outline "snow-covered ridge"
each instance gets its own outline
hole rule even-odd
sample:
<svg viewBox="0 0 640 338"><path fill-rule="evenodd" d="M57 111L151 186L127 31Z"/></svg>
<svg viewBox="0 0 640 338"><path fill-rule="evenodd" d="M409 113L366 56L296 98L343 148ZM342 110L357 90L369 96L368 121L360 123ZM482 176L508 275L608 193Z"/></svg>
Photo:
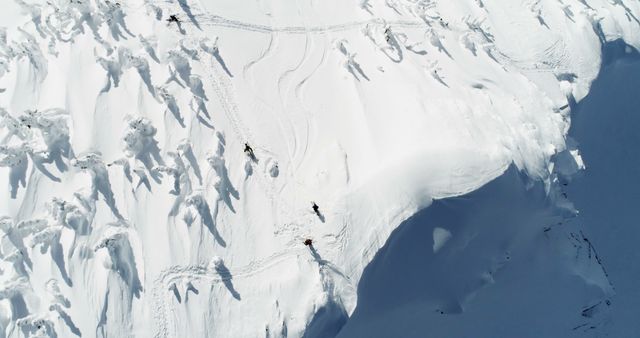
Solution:
<svg viewBox="0 0 640 338"><path fill-rule="evenodd" d="M572 204L561 197L560 182L583 167L578 150L566 139L570 124L569 105L585 96L601 65L600 47L606 42L619 39L640 48L640 5L637 1L607 0L455 0L317 1L157 0L62 0L56 1L12 0L2 5L0 37L0 167L2 233L0 336L172 337L193 336L226 337L326 336L322 323L352 314L357 304L356 290L364 269L397 226L438 199L468 194L503 174L512 165L543 186L554 214L539 219L556 221L574 215ZM485 283L451 297L469 300ZM461 240L454 232L435 252ZM604 279L593 282L605 294L612 292ZM488 252L486 259L503 262L498 253ZM311 210L312 201L320 206L318 215ZM252 156L245 154L245 143L252 147ZM310 249L302 242L313 238Z"/></svg>

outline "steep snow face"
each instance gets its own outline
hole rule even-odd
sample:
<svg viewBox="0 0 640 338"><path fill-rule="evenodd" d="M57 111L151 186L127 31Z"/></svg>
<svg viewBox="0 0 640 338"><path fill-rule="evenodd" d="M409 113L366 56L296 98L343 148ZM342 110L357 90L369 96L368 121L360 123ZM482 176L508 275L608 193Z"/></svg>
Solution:
<svg viewBox="0 0 640 338"><path fill-rule="evenodd" d="M424 337L426 333L438 337L599 337L606 334L611 323L611 306L618 306L612 299L613 289L594 249L580 226L570 224L573 215L550 204L542 183L527 186L530 182L512 168L498 179L467 195L435 201L432 205L403 222L364 271L358 289L358 305L338 337ZM447 231L449 239L442 245L442 231Z"/></svg>
<svg viewBox="0 0 640 338"><path fill-rule="evenodd" d="M493 215L448 224L427 220L425 246L436 265L427 269L436 296L425 298L422 309L463 314L479 299L494 299L503 289L491 286L493 280L522 281L518 266L528 264L526 257L550 260L558 264L537 264L531 273L539 280L560 270L593 287L582 294L569 294L559 312L584 305L590 325L604 326L591 301L607 302L613 291L599 264L593 267L590 254L569 265L577 241L591 253L592 244L569 230L548 243L551 250L542 256L539 245L548 222L562 222L576 214L560 185L583 167L579 150L566 142L572 104L584 98L600 69L602 44L619 38L637 49L640 45L640 4L636 1L575 0L501 1L488 0L284 1L178 0L62 1L12 0L2 5L0 39L0 155L1 277L0 336L175 337L185 336L234 337L296 337L357 336L373 292L384 288L384 275L358 288L363 271L399 224L423 224L422 213L411 217L435 200L468 194L502 175L487 188L501 191L509 223L496 223ZM503 207L482 191L473 196L472 213ZM559 286L571 285L569 277L559 279ZM506 251L517 253L513 260L504 259Z"/></svg>

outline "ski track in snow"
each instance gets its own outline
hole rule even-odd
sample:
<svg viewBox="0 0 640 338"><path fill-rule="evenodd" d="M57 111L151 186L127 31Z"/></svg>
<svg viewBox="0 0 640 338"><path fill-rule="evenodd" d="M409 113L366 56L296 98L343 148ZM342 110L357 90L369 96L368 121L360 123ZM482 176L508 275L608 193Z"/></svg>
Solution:
<svg viewBox="0 0 640 338"><path fill-rule="evenodd" d="M286 102L286 97L289 87L285 80L301 68L307 60L309 55L309 51L312 47L312 42L308 33L305 37L305 43L303 55L293 68L288 69L279 76L277 83L278 95L282 109L282 115L284 115L290 127L291 133L289 134L293 136L293 149L290 153L290 161L292 168L292 176L295 177L296 171L296 160L298 152L300 136L298 134L298 129L290 115L295 108L291 109Z"/></svg>
<svg viewBox="0 0 640 338"><path fill-rule="evenodd" d="M259 150L275 158L273 153L263 148L259 147L257 142L251 132L241 120L238 105L234 97L233 85L213 57L210 62L203 65L206 69L213 88L223 108L223 110L232 127L234 133L239 141L243 143L248 142L255 150ZM291 219L298 219L305 216L293 214L289 210L299 210L280 197L278 191L277 193L268 178L261 175L257 175L259 184L272 202L280 202L275 203L283 214L291 217ZM277 36L272 39L276 42L270 42L266 51L261 54L257 59L253 61L248 70L259 62L263 60L273 53L277 44ZM308 57L308 49L310 48L305 47L305 52L301 60L292 71L298 70ZM287 74L278 79L278 87L280 90L280 82ZM289 119L292 129L296 131L292 121ZM290 163L294 166L294 158L290 157ZM276 230L279 234L286 226ZM312 74L311 74L303 80L304 84ZM325 59L326 49L323 53L323 60ZM319 66L314 69L312 73L318 70ZM307 122L307 130L309 130L308 121ZM273 113L278 116L281 114ZM309 43L309 39L307 39L307 44Z"/></svg>
<svg viewBox="0 0 640 338"><path fill-rule="evenodd" d="M262 259L254 260L241 267L229 269L229 274L221 274L208 266L204 265L176 265L163 270L155 279L153 283L152 298L156 328L155 338L177 337L172 331L171 319L170 302L171 296L170 287L174 284L178 285L182 281L190 282L199 281L206 281L212 283L218 283L233 280L239 280L252 277L293 258L297 258L309 252L307 248L296 245L299 241L293 240L288 243L286 248ZM353 287L352 283L339 268L327 261L317 262L322 266L326 265L338 276L346 280L349 286ZM332 243L344 247L344 241L338 240L347 234L345 224L336 235L331 235L336 240Z"/></svg>
<svg viewBox="0 0 640 338"><path fill-rule="evenodd" d="M309 137L309 122L306 114L301 114L302 108L300 104L296 104L291 108L287 107L287 101L286 99L291 83L288 83L283 96L282 88L280 84L284 79L290 75L291 81L294 81L294 76L309 60L309 58L316 45L314 38L308 31L305 35L305 44L303 56L298 64L293 69L286 71L279 80L278 83L279 92L283 107L283 112L286 114L293 113L302 118L305 122L304 135L304 141L296 134L296 144L291 162L292 169L291 170L293 179L297 181L297 172L304 159L308 145ZM299 15L305 20L305 27L310 26L307 22L307 17L303 14L303 10L297 2ZM312 0L310 3L312 12L315 8L315 5ZM294 89L294 98L297 99L297 86ZM303 128L295 128L295 124L291 123L295 131L302 129ZM302 155L299 156L300 147L302 147ZM310 77L315 70L315 68L309 76ZM300 145L301 141L305 144Z"/></svg>
<svg viewBox="0 0 640 338"><path fill-rule="evenodd" d="M433 27L431 23L420 20L385 20L381 18L374 18L367 20L356 21L320 26L270 26L251 23L230 19L216 15L199 13L194 15L198 23L203 26L229 28L267 34L275 33L303 35L316 34L325 34L335 32L341 32L363 28L368 26L379 28L389 26L393 28L426 29ZM559 39L545 49L544 53L533 55L525 59L515 59L497 48L495 57L500 61L524 71L544 72L563 71L560 67L566 59L566 45L563 40ZM450 25L447 30L456 33L460 33L468 31ZM247 70L257 62L263 59L270 50L271 44L266 53L253 63L249 64ZM173 3L169 0L165 0L160 3ZM541 59L550 61L533 62Z"/></svg>
<svg viewBox="0 0 640 338"><path fill-rule="evenodd" d="M262 53L255 59L247 63L243 68L243 79L250 84L255 85L255 80L254 82L253 76L250 75L249 71L257 64L273 53L274 47L278 44L273 42L276 40L276 34L270 34L269 42L266 49L264 49Z"/></svg>
<svg viewBox="0 0 640 338"><path fill-rule="evenodd" d="M245 127L241 120L237 104L233 98L233 92L232 85L225 76L223 72L219 67L213 58L210 63L206 68L213 88L222 105L225 115L229 121L236 137L241 143L248 142L253 148L268 155L275 157L273 153L263 148L254 145L258 144L249 129ZM264 172L256 175L258 183L266 194L269 199L273 202L279 202L283 204L273 203L280 206L280 211L282 211L287 215L292 215L287 210L296 210L291 206L276 193L273 186L264 175ZM286 205L283 210L282 204Z"/></svg>
<svg viewBox="0 0 640 338"><path fill-rule="evenodd" d="M498 52L494 55L499 61L505 65L511 66L520 70L528 72L550 73L560 73L569 71L565 66L568 62L568 56L566 43L559 39L545 48L543 52L532 55L526 58L521 59L510 56L499 50L495 50Z"/></svg>
<svg viewBox="0 0 640 338"><path fill-rule="evenodd" d="M271 26L240 21L226 18L221 16L205 13L203 9L198 8L199 13L192 15L198 24L204 27L223 27L268 34L276 32L287 34L320 34L328 32L338 32L361 28L367 25L374 25L382 27L388 24L394 26L408 28L426 28L431 26L420 20L385 20L381 18L374 18L367 20L354 21L342 23L320 26ZM173 9L174 2L170 0L149 2L163 7L163 5ZM193 11L196 6L190 6Z"/></svg>
<svg viewBox="0 0 640 338"><path fill-rule="evenodd" d="M294 97L299 103L300 108L306 112L304 120L305 122L305 133L304 144L301 155L300 154L300 159L293 169L294 171L298 171L303 162L305 157L306 157L311 137L311 127L308 116L312 115L310 109L305 105L303 100L302 91L310 78L316 73L321 66L325 63L327 51L327 47L323 47L321 59L311 71L301 80L296 84L294 91Z"/></svg>
<svg viewBox="0 0 640 338"><path fill-rule="evenodd" d="M393 28L426 29L433 27L431 23L416 19L390 20L385 20L381 18L374 18L367 20L356 21L320 26L270 26L251 23L231 19L216 15L200 13L194 15L200 25L206 27L222 27L274 35L274 33L299 35L322 34L360 29L368 26L378 28L389 26ZM564 41L557 39L553 44L547 47L543 53L538 53L525 59L514 58L498 48L494 48L496 59L506 65L512 66L522 71L539 72L564 72L566 67L560 67L566 63L567 55L565 51L567 47ZM246 71L267 56L272 49L271 42L266 52L253 62L247 65ZM461 33L467 31L451 25L448 30L455 33ZM170 0L159 2L174 4ZM534 60L544 60L536 62Z"/></svg>
<svg viewBox="0 0 640 338"><path fill-rule="evenodd" d="M346 31L361 28L367 25L373 25L382 27L388 24L392 26L407 28L426 28L431 26L423 21L415 20L391 20L387 21L378 18L374 19L358 21L322 26L294 26L272 27L264 25L252 24L234 20L227 19L213 15L202 20L203 25L232 28L263 33L267 33L276 32L290 34L321 34L329 32L335 32Z"/></svg>
<svg viewBox="0 0 640 338"><path fill-rule="evenodd" d="M254 95L250 96L248 100L249 100L253 109L258 111L265 112L265 111L269 113L277 123L281 135L286 135L280 114L275 113L274 109L261 98L257 90L255 90L256 84L253 75L253 71L252 71L257 64L265 60L273 55L277 49L279 39L278 34L272 33L270 36L270 40L266 49L255 59L246 64L243 68L243 77L248 84L250 89ZM284 139L285 146L287 147L287 155L290 162L291 162L291 150L286 139Z"/></svg>
<svg viewBox="0 0 640 338"><path fill-rule="evenodd" d="M221 275L217 272L202 265L176 265L163 270L154 281L152 296L156 329L155 338L176 336L171 331L173 327L170 323L169 299L171 295L168 288L171 284L181 280L204 280L214 283L224 282L229 280L246 278L262 272L269 268L284 262L290 258L297 257L308 250L304 248L295 248L292 243L288 248L262 259L253 261L242 267L235 269L230 269L230 275ZM257 143L249 128L245 126L240 117L239 109L233 93L233 86L212 56L209 63L202 63L206 71L211 84L237 139L241 142L248 142L257 150L270 154L267 150L256 147ZM257 173L258 182L273 205L278 205L281 212L289 216L294 216L287 210L295 210L279 197L269 182L263 177L261 173ZM282 100L281 84L287 76L302 66L308 58L309 46L309 36L307 35L305 51L303 56L295 67L282 75L278 80L278 89ZM273 35L267 48L258 58L247 65L243 70L243 77L247 76L249 69L268 56L274 48ZM325 50L320 64L313 69L312 73L303 79L296 87L301 87L318 68L325 58L326 50ZM290 231L291 225L284 224L275 230L278 235ZM337 239L344 235L346 229L342 229L335 239ZM292 122L288 117L292 130L296 130ZM292 165L295 159L291 156ZM335 243L341 243L338 239Z"/></svg>
<svg viewBox="0 0 640 338"><path fill-rule="evenodd" d="M278 264L302 251L283 250L264 259L251 262L242 268L231 269L232 273L227 276L223 276L201 265L172 266L162 271L154 281L152 293L152 299L156 324L156 330L155 337L174 337L173 331L169 334L174 325L170 324L170 313L174 312L167 303L170 296L168 288L171 282L186 279L190 281L199 280L207 280L211 282L223 282L234 278L239 279L248 277ZM249 129L245 127L240 117L238 105L233 97L233 87L216 61L212 56L209 63L202 63L206 71L211 84L236 137L241 143L248 142L257 150L270 154L267 150L258 148L254 137ZM257 173L258 182L269 199L274 201L276 196L269 183L264 180L261 173ZM272 40L269 47L250 67L266 56L271 48ZM272 205L281 205L276 203Z"/></svg>
<svg viewBox="0 0 640 338"><path fill-rule="evenodd" d="M156 326L157 330L154 337L158 338L169 337L177 337L173 332L169 333L171 325L169 325L171 315L167 312L170 305L168 305L171 295L169 288L172 284L184 280L191 282L204 280L213 283L218 283L226 281L235 280L251 277L286 261L291 258L296 257L304 253L306 248L289 248L273 254L260 260L255 260L242 267L235 269L230 269L229 275L222 275L214 270L204 265L199 265L173 266L166 269L158 275L154 282L153 290L154 314L157 324Z"/></svg>

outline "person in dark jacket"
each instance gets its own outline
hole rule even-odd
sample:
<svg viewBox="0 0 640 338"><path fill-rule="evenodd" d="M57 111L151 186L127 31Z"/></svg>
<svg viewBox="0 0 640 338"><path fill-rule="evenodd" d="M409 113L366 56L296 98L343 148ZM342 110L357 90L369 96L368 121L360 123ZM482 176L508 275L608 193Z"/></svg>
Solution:
<svg viewBox="0 0 640 338"><path fill-rule="evenodd" d="M253 160L257 159L256 158L253 150L251 146L247 143L245 143L245 147L244 150L245 154L246 154Z"/></svg>

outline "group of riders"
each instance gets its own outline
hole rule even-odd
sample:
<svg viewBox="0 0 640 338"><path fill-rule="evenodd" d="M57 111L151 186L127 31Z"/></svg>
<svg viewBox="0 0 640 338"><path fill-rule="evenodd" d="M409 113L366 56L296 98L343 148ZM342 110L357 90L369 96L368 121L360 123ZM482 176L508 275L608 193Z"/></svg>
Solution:
<svg viewBox="0 0 640 338"><path fill-rule="evenodd" d="M245 143L244 153L253 161L257 161L253 148L247 143ZM180 24L180 20L175 14L170 16L166 21L169 23L173 23ZM321 218L322 216L320 212L319 207L315 202L312 202L312 210L317 216ZM302 242L306 246L312 247L313 243L312 239L307 238Z"/></svg>
<svg viewBox="0 0 640 338"><path fill-rule="evenodd" d="M247 143L245 143L244 153L248 156L251 160L256 161L257 159L253 150L251 146ZM315 202L312 202L312 208L313 212L319 217L322 218L322 216L320 212L319 207ZM303 243L306 246L312 247L313 245L312 239L306 238Z"/></svg>

